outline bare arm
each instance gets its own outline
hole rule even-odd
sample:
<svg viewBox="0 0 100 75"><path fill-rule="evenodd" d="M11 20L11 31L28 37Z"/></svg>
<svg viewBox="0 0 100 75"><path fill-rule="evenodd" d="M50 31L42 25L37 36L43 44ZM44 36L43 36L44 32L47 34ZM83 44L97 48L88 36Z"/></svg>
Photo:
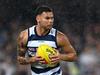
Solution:
<svg viewBox="0 0 100 75"><path fill-rule="evenodd" d="M28 34L28 30L24 30L26 31L22 31L18 37L17 40L17 57L18 63L25 65L35 63L33 62L39 61L43 63L45 62L44 59L39 56L35 56L26 58L25 56L27 48L26 44L27 46Z"/></svg>
<svg viewBox="0 0 100 75"><path fill-rule="evenodd" d="M17 39L17 59L20 64L26 64L27 63L26 60L25 56L26 50L27 49L26 44L28 37L27 31L25 30L26 31L22 31L19 35Z"/></svg>
<svg viewBox="0 0 100 75"><path fill-rule="evenodd" d="M57 42L60 47L64 50L64 53L63 54L59 54L61 55L59 56L61 60L66 61L72 61L76 60L77 57L76 54L75 50L70 43L67 37L67 36L60 32L58 32L57 35Z"/></svg>
<svg viewBox="0 0 100 75"><path fill-rule="evenodd" d="M25 58L25 55L27 48L26 46L28 38L28 30L24 30L26 31L22 31L18 37L17 40L17 59L20 64L25 64L23 65L28 64L29 64L35 61L34 58L35 57L32 57L28 59Z"/></svg>

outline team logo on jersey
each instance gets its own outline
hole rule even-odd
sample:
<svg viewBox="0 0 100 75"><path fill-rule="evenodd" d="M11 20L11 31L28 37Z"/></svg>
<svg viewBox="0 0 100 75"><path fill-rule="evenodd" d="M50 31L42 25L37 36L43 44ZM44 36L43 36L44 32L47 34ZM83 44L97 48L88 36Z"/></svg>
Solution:
<svg viewBox="0 0 100 75"><path fill-rule="evenodd" d="M30 56L34 56L36 53L36 48L28 48L28 55Z"/></svg>

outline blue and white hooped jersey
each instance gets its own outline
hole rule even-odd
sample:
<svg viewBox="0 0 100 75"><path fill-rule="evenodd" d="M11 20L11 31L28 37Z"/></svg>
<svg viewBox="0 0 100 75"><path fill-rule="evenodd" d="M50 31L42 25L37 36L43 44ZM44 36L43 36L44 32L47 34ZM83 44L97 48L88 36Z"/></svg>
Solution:
<svg viewBox="0 0 100 75"><path fill-rule="evenodd" d="M38 36L36 32L36 27L34 26L32 27L30 27L29 30L29 35L27 47L34 47L34 48L38 47L41 43L45 43L51 46L52 47L57 48L56 39L56 29L52 28L49 32L50 33L46 33L48 34L44 36Z"/></svg>
<svg viewBox="0 0 100 75"><path fill-rule="evenodd" d="M36 54L36 50L40 44L45 43L49 45L54 48L57 48L56 38L57 30L53 28L48 32L50 33L48 33L44 36L38 36L36 32L36 26L33 26L29 28L28 33L29 34L28 39L27 48L28 48L27 52L28 50L27 54L28 52L28 56L30 56L30 57L35 55ZM44 67L44 65L40 65L40 64L35 63L33 64L32 65L32 66L42 68L40 67Z"/></svg>

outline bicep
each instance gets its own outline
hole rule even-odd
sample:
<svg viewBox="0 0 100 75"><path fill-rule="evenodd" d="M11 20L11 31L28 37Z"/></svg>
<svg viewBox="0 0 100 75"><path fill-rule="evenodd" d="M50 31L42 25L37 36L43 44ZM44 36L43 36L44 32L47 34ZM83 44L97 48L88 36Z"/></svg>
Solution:
<svg viewBox="0 0 100 75"><path fill-rule="evenodd" d="M19 46L21 45L17 46L17 55L19 56L23 56L24 57L26 52L26 48L21 47Z"/></svg>
<svg viewBox="0 0 100 75"><path fill-rule="evenodd" d="M18 38L17 39L17 55L20 56L25 56L26 50L26 44L25 40L23 36L23 34L20 34Z"/></svg>
<svg viewBox="0 0 100 75"><path fill-rule="evenodd" d="M75 53L75 51L73 47L67 37L65 37L65 39L63 41L62 47L65 52L70 53Z"/></svg>
<svg viewBox="0 0 100 75"><path fill-rule="evenodd" d="M63 50L65 53L75 53L75 51L69 40L66 35L62 34L58 34L58 42L60 46Z"/></svg>

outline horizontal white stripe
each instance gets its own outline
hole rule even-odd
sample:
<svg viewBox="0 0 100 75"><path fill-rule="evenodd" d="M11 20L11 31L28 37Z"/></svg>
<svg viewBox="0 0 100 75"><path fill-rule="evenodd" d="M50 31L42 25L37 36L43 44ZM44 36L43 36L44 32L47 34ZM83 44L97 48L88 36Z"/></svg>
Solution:
<svg viewBox="0 0 100 75"><path fill-rule="evenodd" d="M38 74L34 72L31 70L31 74L34 75L51 75L55 72L56 72L61 68L59 66L57 67L46 72L45 72ZM62 69L59 74L55 74L58 75L62 75Z"/></svg>
<svg viewBox="0 0 100 75"><path fill-rule="evenodd" d="M28 41L28 45L26 46L31 47L37 47L41 44L45 44L43 43L47 44L52 47L57 48L56 43L52 41Z"/></svg>

